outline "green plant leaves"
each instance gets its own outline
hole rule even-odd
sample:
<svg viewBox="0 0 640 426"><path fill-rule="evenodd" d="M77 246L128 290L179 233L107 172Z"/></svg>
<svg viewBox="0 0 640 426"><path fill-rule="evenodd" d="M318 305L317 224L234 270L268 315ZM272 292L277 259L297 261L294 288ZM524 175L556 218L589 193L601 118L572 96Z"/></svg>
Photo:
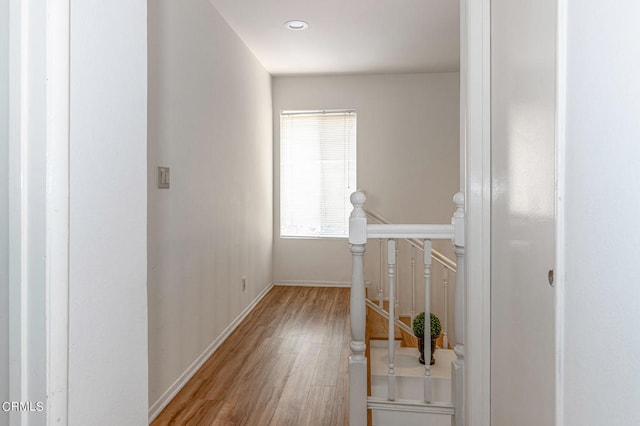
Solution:
<svg viewBox="0 0 640 426"><path fill-rule="evenodd" d="M414 319L412 324L413 326L413 331L416 336L424 336L425 324L425 313L421 311ZM441 323L439 319L435 314L431 313L430 316L430 330L432 336L439 336L441 333Z"/></svg>

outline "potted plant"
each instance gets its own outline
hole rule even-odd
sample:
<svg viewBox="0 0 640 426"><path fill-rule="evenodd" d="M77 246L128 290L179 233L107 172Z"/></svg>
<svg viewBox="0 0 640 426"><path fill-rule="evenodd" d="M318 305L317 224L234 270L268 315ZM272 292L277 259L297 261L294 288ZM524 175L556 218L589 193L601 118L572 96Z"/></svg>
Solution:
<svg viewBox="0 0 640 426"><path fill-rule="evenodd" d="M425 313L421 312L413 319L413 331L418 340L418 345L420 353L419 361L421 364L425 364L424 351L425 323ZM437 339L441 333L441 324L439 319L435 314L431 313L430 316L430 326L431 348L431 358L430 363L432 366L435 362L434 352L435 354L435 344Z"/></svg>

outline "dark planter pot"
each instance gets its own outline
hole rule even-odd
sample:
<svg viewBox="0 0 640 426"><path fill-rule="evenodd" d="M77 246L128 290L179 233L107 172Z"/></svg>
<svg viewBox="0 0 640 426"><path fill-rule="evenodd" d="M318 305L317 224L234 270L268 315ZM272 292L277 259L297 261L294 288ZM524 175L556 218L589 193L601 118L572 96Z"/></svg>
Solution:
<svg viewBox="0 0 640 426"><path fill-rule="evenodd" d="M416 336L418 340L418 346L420 354L419 361L421 364L425 364L424 351L424 336ZM435 364L435 357L434 357L436 346L436 341L439 336L431 336L431 354L430 365Z"/></svg>

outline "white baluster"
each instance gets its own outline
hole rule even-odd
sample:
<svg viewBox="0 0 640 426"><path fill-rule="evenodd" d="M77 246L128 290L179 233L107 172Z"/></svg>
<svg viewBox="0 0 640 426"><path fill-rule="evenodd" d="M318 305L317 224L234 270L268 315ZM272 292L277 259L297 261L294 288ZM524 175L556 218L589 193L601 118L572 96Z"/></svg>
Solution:
<svg viewBox="0 0 640 426"><path fill-rule="evenodd" d="M431 337L431 330L430 291L431 267L432 259L431 254L432 244L431 240L424 240L424 272L425 294L425 315L424 338L424 355L425 365L424 388L424 401L429 403L432 399L432 384L430 367L431 355L431 346L432 342Z"/></svg>
<svg viewBox="0 0 640 426"><path fill-rule="evenodd" d="M395 297L393 299L389 299L394 301L394 316L395 320L399 320L399 315L400 311L399 306L399 295L400 273L401 268L397 267L396 270L396 276L394 288L394 293ZM399 259L400 255L399 248L399 244L396 244L396 249L395 254L396 260L395 264L400 265Z"/></svg>
<svg viewBox="0 0 640 426"><path fill-rule="evenodd" d="M395 305L392 301L394 300L395 272L396 258L396 241L391 238L388 242L388 270L389 292L389 309L388 332L388 356L389 360L388 371L388 398L391 402L395 400L396 383L394 359L395 355Z"/></svg>
<svg viewBox="0 0 640 426"><path fill-rule="evenodd" d="M349 424L353 426L365 426L367 422L367 362L365 354L366 301L363 258L367 239L367 223L366 214L363 208L366 198L365 194L361 192L354 192L350 198L354 208L351 214L349 224L349 239L353 262L350 301L350 317L352 340L350 346L352 353L349 359Z"/></svg>
<svg viewBox="0 0 640 426"><path fill-rule="evenodd" d="M455 426L465 426L465 370L464 349L466 317L464 251L464 194L460 192L454 196L454 202L456 205L456 210L452 219L452 223L454 226L454 242L457 267L456 272L455 305L455 330L457 343L454 349L457 359L453 362L452 371L452 400L455 408L454 421Z"/></svg>
<svg viewBox="0 0 640 426"><path fill-rule="evenodd" d="M448 337L448 290L449 272L448 268L444 267L443 287L444 293L444 317L442 322L443 338L442 342L442 346L445 350L449 348Z"/></svg>
<svg viewBox="0 0 640 426"><path fill-rule="evenodd" d="M416 262L416 248L412 244L411 249L411 256L410 260L411 276L411 310L410 314L411 320L412 322L415 317L415 301L416 279L416 272L415 268Z"/></svg>
<svg viewBox="0 0 640 426"><path fill-rule="evenodd" d="M379 237L378 241L379 255L379 271L378 277L379 275L378 286L378 295L377 293L378 300L378 304L381 309L384 309L383 283L384 277L384 262L383 243L383 239Z"/></svg>

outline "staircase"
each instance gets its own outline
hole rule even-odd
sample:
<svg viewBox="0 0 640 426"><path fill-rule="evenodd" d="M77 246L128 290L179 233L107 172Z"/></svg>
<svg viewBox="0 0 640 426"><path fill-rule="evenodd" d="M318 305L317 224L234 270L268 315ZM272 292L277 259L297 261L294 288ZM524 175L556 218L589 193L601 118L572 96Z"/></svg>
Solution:
<svg viewBox="0 0 640 426"><path fill-rule="evenodd" d="M380 426L405 425L464 426L464 333L462 316L464 303L463 279L464 233L463 195L458 193L454 199L457 208L450 225L399 225L384 223L369 224L367 214L363 208L366 198L363 192L355 192L351 198L354 209L351 215L349 238L353 260L351 303L352 354L349 360L350 388L350 425L355 426L373 425ZM455 327L457 344L454 351L448 349L446 328L439 344L447 349L436 349L436 365L419 365L417 343L410 326L415 311L415 260L412 256L411 315L400 315L400 304L397 296L400 292L397 241L407 241L423 250L424 310L426 318L430 317L431 306L432 244L433 239L449 239L454 241L457 265L455 296ZM364 276L364 257L367 239L378 239L381 262L377 288L377 302L368 299ZM383 289L382 240L387 241L386 262L388 288ZM449 260L439 260L435 259L446 266L447 261L456 265ZM425 355L430 352L428 340ZM386 290L387 300L383 298Z"/></svg>
<svg viewBox="0 0 640 426"><path fill-rule="evenodd" d="M379 308L371 299L367 298L367 319L366 332L368 340L379 341L387 341L389 336L388 307L388 301L384 301L383 308ZM396 324L395 329L393 334L396 341L400 342L402 347L409 347L418 348L418 342L411 329L411 317L407 315L400 315L398 321L402 324Z"/></svg>

